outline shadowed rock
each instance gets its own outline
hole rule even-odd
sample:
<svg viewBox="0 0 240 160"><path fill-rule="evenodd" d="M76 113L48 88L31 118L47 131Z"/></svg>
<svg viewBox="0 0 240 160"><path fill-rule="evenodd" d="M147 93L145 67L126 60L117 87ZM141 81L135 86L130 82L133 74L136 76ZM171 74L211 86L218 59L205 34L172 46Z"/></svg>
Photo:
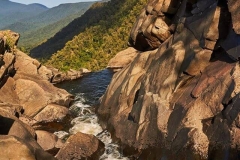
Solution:
<svg viewBox="0 0 240 160"><path fill-rule="evenodd" d="M55 159L55 158L49 154L45 152L44 151L35 140L35 131L29 126L23 123L13 115L8 112L7 110L2 110L4 109L0 108L0 131L1 129L0 135L1 133L0 140L0 150L1 148L0 157L3 159L19 159L23 158L28 159L50 159L48 160Z"/></svg>
<svg viewBox="0 0 240 160"><path fill-rule="evenodd" d="M212 0L208 1L202 0L185 1L171 0L151 0L142 11L131 31L130 36L130 44L138 50L145 51L137 55L131 63L115 74L106 92L101 101L98 111L102 125L110 130L117 141L121 141L124 153L138 159L205 159L210 158L225 159L237 159L239 151L239 142L237 139L239 136L238 118L239 110L237 109L239 97L239 64L238 60L240 55L238 51L239 47L239 36L236 18L239 10L238 2L231 2ZM236 3L236 7L231 4Z"/></svg>
<svg viewBox="0 0 240 160"><path fill-rule="evenodd" d="M72 100L73 100L73 96L64 90L56 88L50 83L53 76L51 70L48 70L36 60L31 58L24 53L16 49L16 46L19 38L19 34L9 31L0 31L0 135L0 151L1 149L0 159L45 159L50 160L55 158L51 155L43 150L41 146L37 143L35 131L31 126L31 125L35 124L61 121L67 114L69 110L65 107L69 107ZM49 144L53 142L49 142Z"/></svg>

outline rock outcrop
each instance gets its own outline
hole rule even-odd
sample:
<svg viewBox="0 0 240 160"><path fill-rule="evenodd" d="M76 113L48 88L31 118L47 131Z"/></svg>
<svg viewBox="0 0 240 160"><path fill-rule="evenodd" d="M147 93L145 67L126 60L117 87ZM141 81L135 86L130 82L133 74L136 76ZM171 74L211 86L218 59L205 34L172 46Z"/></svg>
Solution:
<svg viewBox="0 0 240 160"><path fill-rule="evenodd" d="M91 72L90 70L83 68L79 70L70 69L70 70L66 72L58 71L60 70L52 67L45 67L44 69L40 70L40 72L45 73L46 77L48 77L52 83L59 83L65 81L74 80L80 78L85 75ZM49 77L49 72L51 76Z"/></svg>
<svg viewBox="0 0 240 160"><path fill-rule="evenodd" d="M16 46L19 38L19 34L8 30L9 31L0 31L0 151L0 159L33 159L46 160L57 159L54 157L64 144L56 135L47 131L55 132L57 128L55 128L50 124L62 122L68 114L68 108L73 100L74 97L65 90L57 88L52 84L66 80L70 80L78 78L89 71L83 69L79 71L72 70L67 73L63 73L53 68L43 66L41 63L18 50ZM34 131L39 128L41 129L45 129L48 131L40 130ZM91 156L90 152L87 156Z"/></svg>
<svg viewBox="0 0 240 160"><path fill-rule="evenodd" d="M212 0L150 0L141 13L133 27L130 36L130 44L138 50L142 51L131 63L115 74L99 106L98 111L102 125L109 129L117 141L121 141L124 154L140 159L208 159L237 159L240 148L240 131L239 120L240 112L239 108L240 104L240 68L239 64L240 50L239 17L240 1Z"/></svg>
<svg viewBox="0 0 240 160"><path fill-rule="evenodd" d="M0 155L1 159L27 159L32 160L41 159L39 160L47 159L51 160L55 159L53 156L43 150L37 142L36 143L35 136L35 131L29 126L20 121L17 117L3 107L1 105L0 110L0 148L1 150Z"/></svg>
<svg viewBox="0 0 240 160"><path fill-rule="evenodd" d="M22 73L27 74L36 75L40 77L45 80L49 81L52 83L59 83L64 81L73 80L79 78L88 73L90 73L90 71L86 69L83 68L78 71L72 69L67 72L63 72L58 69L51 67L47 67L38 62L37 60L30 57L24 53L18 50L15 50L16 58L15 69L19 72L17 73Z"/></svg>
<svg viewBox="0 0 240 160"><path fill-rule="evenodd" d="M49 79L44 78L43 74L39 73L39 69L43 67L38 61L31 58L17 49L16 46L19 38L19 34L9 31L0 31L0 49L1 53L0 76L0 121L1 139L0 137L1 149L0 158L5 159L55 159L52 155L44 151L42 147L36 142L36 135L32 125L36 123L56 122L62 120L68 113L68 108L73 98L73 96L64 90L56 88L50 83ZM30 121L34 121L34 123L25 123L24 119ZM50 110L60 114L53 115L49 110Z"/></svg>
<svg viewBox="0 0 240 160"><path fill-rule="evenodd" d="M133 61L138 54L140 53L142 53L132 47L130 47L125 50L118 53L110 60L107 67L108 69L112 69L114 71L118 71L122 69L122 68L126 66Z"/></svg>

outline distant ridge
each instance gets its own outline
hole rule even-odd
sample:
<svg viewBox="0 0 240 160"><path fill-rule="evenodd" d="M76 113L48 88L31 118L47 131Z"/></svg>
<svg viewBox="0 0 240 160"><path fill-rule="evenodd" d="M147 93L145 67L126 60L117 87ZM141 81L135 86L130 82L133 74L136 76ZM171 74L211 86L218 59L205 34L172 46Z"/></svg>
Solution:
<svg viewBox="0 0 240 160"><path fill-rule="evenodd" d="M42 4L38 3L33 3L28 5L29 6L38 6L43 8L48 9L48 7Z"/></svg>
<svg viewBox="0 0 240 160"><path fill-rule="evenodd" d="M21 37L18 47L19 45L26 53L32 48L42 43L51 37L76 18L80 17L84 13L85 13L94 2L65 3L52 8L48 8L43 5L38 3L34 3L27 5L13 2L6 0L0 0L0 6L5 6L4 9L5 11L0 10L0 29L4 30L9 29L18 33L20 33ZM36 13L34 12L40 10L41 12Z"/></svg>
<svg viewBox="0 0 240 160"><path fill-rule="evenodd" d="M46 6L33 4L34 5L27 5L19 3L8 1L10 0L0 0L0 6L5 6L0 8L0 29L2 29L9 25L13 24L14 23L31 17L39 14L43 12L48 10L48 8Z"/></svg>

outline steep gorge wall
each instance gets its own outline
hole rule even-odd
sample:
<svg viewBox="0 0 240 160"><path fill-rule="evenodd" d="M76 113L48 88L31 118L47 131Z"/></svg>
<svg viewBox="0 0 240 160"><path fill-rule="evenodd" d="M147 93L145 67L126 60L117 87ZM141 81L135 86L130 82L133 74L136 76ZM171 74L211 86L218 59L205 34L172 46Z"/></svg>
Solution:
<svg viewBox="0 0 240 160"><path fill-rule="evenodd" d="M143 52L137 55L133 62L115 74L104 96L98 109L98 113L102 124L112 132L116 139L120 141L123 146L124 153L139 159L158 159L162 158L173 159L204 159L208 158L225 159L237 159L240 143L239 138L240 134L239 117L240 96L239 92L240 80L239 68L240 44L239 20L240 10L240 1L210 0L150 0L135 23L130 35L130 45Z"/></svg>

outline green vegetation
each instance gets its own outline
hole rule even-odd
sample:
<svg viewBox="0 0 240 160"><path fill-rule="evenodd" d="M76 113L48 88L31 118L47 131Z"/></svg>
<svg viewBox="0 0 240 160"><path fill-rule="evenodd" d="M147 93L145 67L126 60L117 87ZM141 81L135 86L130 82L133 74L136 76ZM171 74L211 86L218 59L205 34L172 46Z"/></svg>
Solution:
<svg viewBox="0 0 240 160"><path fill-rule="evenodd" d="M26 5L9 1L10 0L0 0L0 7L1 5L0 14L0 29L6 29L7 26L12 24L16 22L22 21L23 19L25 20L29 18L37 15L48 10L49 9L45 6L38 4L35 3L35 4Z"/></svg>
<svg viewBox="0 0 240 160"><path fill-rule="evenodd" d="M66 43L64 48L53 55L47 62L48 65L53 65L53 66L62 70L67 70L71 68L78 69L82 67L90 69L94 71L99 70L105 68L109 60L118 52L126 48L131 28L136 19L136 17L146 3L147 0L113 0L106 3L96 3L95 7L101 8L101 11L104 11L104 16L101 16L101 20L93 25L87 28L82 32L76 36L70 41ZM103 12L98 12L99 15Z"/></svg>
<svg viewBox="0 0 240 160"><path fill-rule="evenodd" d="M35 4L25 5L17 3L12 2L7 0L2 1L0 0L0 5L6 6L7 9L0 10L0 29L4 30L9 29L16 32L21 34L21 37L19 41L18 45L23 51L30 52L30 48L31 49L46 41L48 39L52 37L64 27L68 25L70 22L79 17L87 11L94 2L86 2L72 3L62 4L58 6L49 9L39 4Z"/></svg>
<svg viewBox="0 0 240 160"><path fill-rule="evenodd" d="M14 50L16 39L14 39L14 36L13 38L11 34L13 33L9 30L6 30L1 32L6 38L6 40L5 49L10 52Z"/></svg>
<svg viewBox="0 0 240 160"><path fill-rule="evenodd" d="M23 48L28 52L30 52L31 49L46 41L53 36L63 28L65 27L72 21L77 17L79 17L79 15L81 15L86 11L84 10L76 14L74 14L60 20L54 23L50 24L46 26L42 26L41 28L31 31L25 32L22 34L21 33L21 38L18 45L19 46Z"/></svg>

